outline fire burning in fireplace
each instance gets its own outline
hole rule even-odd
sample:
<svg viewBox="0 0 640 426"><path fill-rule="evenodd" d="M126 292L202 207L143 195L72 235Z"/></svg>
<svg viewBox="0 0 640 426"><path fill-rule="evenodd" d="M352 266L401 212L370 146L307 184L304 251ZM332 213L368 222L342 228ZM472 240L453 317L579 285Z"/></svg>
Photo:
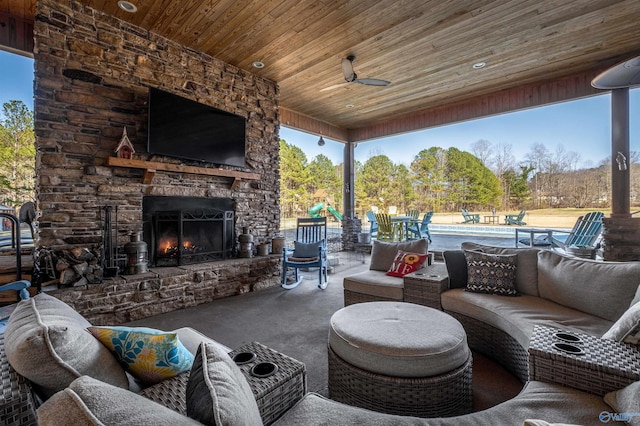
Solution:
<svg viewBox="0 0 640 426"><path fill-rule="evenodd" d="M176 258L183 254L195 254L200 251L200 247L192 242L187 240L182 242L182 251L179 250L178 244L178 240L175 238L164 238L160 240L159 245L160 251L164 257Z"/></svg>

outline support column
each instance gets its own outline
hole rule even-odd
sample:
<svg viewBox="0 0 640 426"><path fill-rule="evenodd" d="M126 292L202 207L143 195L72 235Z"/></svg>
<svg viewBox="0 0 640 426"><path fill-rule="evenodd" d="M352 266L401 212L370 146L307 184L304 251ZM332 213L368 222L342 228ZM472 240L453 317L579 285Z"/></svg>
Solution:
<svg viewBox="0 0 640 426"><path fill-rule="evenodd" d="M620 89L613 89L611 93L612 137L611 165L612 187L612 197L611 201L612 205L612 218L630 218L630 168L629 145L629 88L622 88Z"/></svg>
<svg viewBox="0 0 640 426"><path fill-rule="evenodd" d="M355 193L354 195L355 172L354 155L355 143L347 142L344 147L344 157L343 168L344 172L343 183L343 208L344 212L342 222L342 236L343 250L348 251L353 251L356 243L358 240L358 236L361 231L361 223L359 219L355 217Z"/></svg>

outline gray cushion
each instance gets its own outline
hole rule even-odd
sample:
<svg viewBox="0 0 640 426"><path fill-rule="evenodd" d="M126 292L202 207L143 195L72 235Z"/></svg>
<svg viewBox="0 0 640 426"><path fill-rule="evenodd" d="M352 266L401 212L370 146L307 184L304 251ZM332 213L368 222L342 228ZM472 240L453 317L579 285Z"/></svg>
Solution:
<svg viewBox="0 0 640 426"><path fill-rule="evenodd" d="M55 394L37 409L39 426L77 425L143 426L152 425L156 426L185 425L195 425L199 423L150 400L126 390L105 383L86 376L82 376L71 383L69 387Z"/></svg>
<svg viewBox="0 0 640 426"><path fill-rule="evenodd" d="M634 297L640 281L640 262L605 262L576 258L571 258L548 250L538 252L538 286L541 297L572 308L615 322L626 311Z"/></svg>
<svg viewBox="0 0 640 426"><path fill-rule="evenodd" d="M310 258L319 256L319 250L323 243L322 241L315 242L311 243L305 243L294 241L294 251L292 256L295 258Z"/></svg>
<svg viewBox="0 0 640 426"><path fill-rule="evenodd" d="M255 398L247 381L238 367L227 353L221 350L219 346L206 343L202 343L199 348L194 361L187 387L186 399L187 403L187 412L190 417L208 425L226 425L230 426L261 425L262 421Z"/></svg>
<svg viewBox="0 0 640 426"><path fill-rule="evenodd" d="M493 294L504 296L516 296L515 282L517 261L517 255L496 255L487 253L464 250L467 263L468 282L465 291Z"/></svg>
<svg viewBox="0 0 640 426"><path fill-rule="evenodd" d="M354 292L394 300L403 301L404 295L404 278L388 276L385 272L374 270L368 270L360 273L347 276L343 280L343 285L344 289Z"/></svg>
<svg viewBox="0 0 640 426"><path fill-rule="evenodd" d="M629 308L613 325L602 337L604 339L608 339L636 345L640 343L640 303L637 303Z"/></svg>
<svg viewBox="0 0 640 426"><path fill-rule="evenodd" d="M441 302L444 310L448 312L456 312L484 322L505 332L515 338L525 350L528 346L535 324L601 336L611 327L613 322L566 307L542 298L526 295L507 298L495 295L467 292L462 289L453 289L442 293Z"/></svg>
<svg viewBox="0 0 640 426"><path fill-rule="evenodd" d="M461 324L452 317L438 310L414 304L398 302L370 302L350 305L334 313L330 319L329 344L332 349L341 359L364 370L394 377L424 377L436 375L451 371L465 363L470 355L465 332Z"/></svg>
<svg viewBox="0 0 640 426"><path fill-rule="evenodd" d="M5 334L5 349L8 360L15 370L33 382L41 396L46 398L65 388L78 377L87 375L122 388L128 388L128 380L124 371L110 351L85 329L92 325L68 305L56 298L45 293L41 293L28 300L19 302L8 322Z"/></svg>
<svg viewBox="0 0 640 426"><path fill-rule="evenodd" d="M583 425L599 425L598 417L601 412L610 409L604 402L602 397L582 392L563 386L539 382L529 382L517 397L483 411L455 417L422 419L408 416L398 416L380 413L339 403L311 393L307 395L277 421L273 426L293 426L303 425L307 426L326 425L373 425L377 426L408 425L457 426L516 425L520 426L525 419L539 418L554 422L573 423Z"/></svg>
<svg viewBox="0 0 640 426"><path fill-rule="evenodd" d="M453 250L449 251L444 251L443 256L446 266L449 278L449 288L462 288L466 287L468 280L468 276L466 258L463 250Z"/></svg>
<svg viewBox="0 0 640 426"><path fill-rule="evenodd" d="M464 250L468 250L481 251L487 253L501 255L509 255L518 254L517 266L517 270L515 283L516 291L521 294L525 294L533 296L538 296L538 273L537 269L538 257L537 258L538 249L524 248L510 248L489 246L470 242L465 242L460 246Z"/></svg>
<svg viewBox="0 0 640 426"><path fill-rule="evenodd" d="M428 252L428 239L419 239L407 242L384 242L376 240L373 241L370 264L370 269L387 272L391 266L394 260L398 250L423 254Z"/></svg>

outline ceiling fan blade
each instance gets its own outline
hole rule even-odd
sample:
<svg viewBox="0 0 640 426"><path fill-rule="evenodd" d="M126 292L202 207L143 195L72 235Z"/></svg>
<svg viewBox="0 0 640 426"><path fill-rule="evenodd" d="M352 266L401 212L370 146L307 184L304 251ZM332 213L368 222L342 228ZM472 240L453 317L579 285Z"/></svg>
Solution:
<svg viewBox="0 0 640 426"><path fill-rule="evenodd" d="M354 81L360 84L372 86L386 86L390 84L392 82L386 80L371 78L358 78Z"/></svg>
<svg viewBox="0 0 640 426"><path fill-rule="evenodd" d="M319 90L321 92L333 90L339 88L346 86L350 84L349 82L342 82L344 83L340 83L336 84L323 88Z"/></svg>
<svg viewBox="0 0 640 426"><path fill-rule="evenodd" d="M354 71L352 62L353 60L351 56L347 58L343 58L341 63L343 72L344 78L347 82L352 82L356 80L357 76Z"/></svg>

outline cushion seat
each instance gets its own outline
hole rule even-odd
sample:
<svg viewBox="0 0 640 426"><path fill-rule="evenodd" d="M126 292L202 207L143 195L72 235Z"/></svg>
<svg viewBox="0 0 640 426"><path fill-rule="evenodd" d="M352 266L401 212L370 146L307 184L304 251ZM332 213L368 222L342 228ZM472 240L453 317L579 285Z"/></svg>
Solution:
<svg viewBox="0 0 640 426"><path fill-rule="evenodd" d="M344 277L343 284L344 289L353 292L366 294L380 298L396 300L402 302L404 295L404 278L388 276L385 272L372 270L368 270L363 272Z"/></svg>
<svg viewBox="0 0 640 426"><path fill-rule="evenodd" d="M329 345L336 354L345 361L366 371L397 377L425 377L438 375L453 370L466 362L470 355L466 340L466 334L461 324L449 315L431 308L407 303L385 302L372 302L351 305L334 313L330 322Z"/></svg>

